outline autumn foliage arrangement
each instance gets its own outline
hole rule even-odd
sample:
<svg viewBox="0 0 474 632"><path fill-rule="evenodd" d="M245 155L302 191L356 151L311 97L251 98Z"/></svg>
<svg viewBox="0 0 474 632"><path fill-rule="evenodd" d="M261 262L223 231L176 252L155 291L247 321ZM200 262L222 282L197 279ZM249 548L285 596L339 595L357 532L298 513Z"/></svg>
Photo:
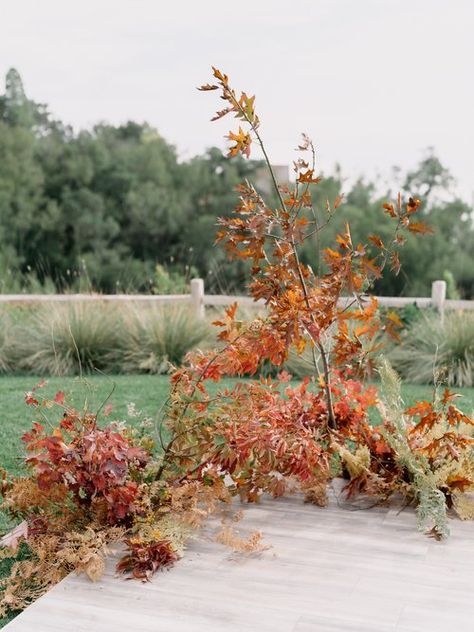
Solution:
<svg viewBox="0 0 474 632"><path fill-rule="evenodd" d="M261 135L254 97L234 92L226 75L213 68L214 83L201 86L202 91L218 91L226 106L213 117L235 116L239 127L228 135L231 157L240 153L249 158L254 142L259 146L269 169L277 204L269 205L249 181L239 187L240 200L233 216L219 220L218 240L230 256L251 262L250 294L266 303L266 314L249 321L240 320L236 304L214 323L219 328L217 349L189 353L184 364L174 370L158 433L134 433L114 424L99 425L97 414L80 413L68 407L60 395L51 403L29 394L29 403L39 412L59 408L61 416L51 432L39 423L25 437L29 476L4 482L4 506L16 517L27 521L30 558L16 563L4 586L2 610L18 609L72 569L85 572L93 579L99 577L108 545L121 540L128 549L116 568L138 579L148 579L157 569L169 567L181 556L187 537L211 513L234 496L253 503L264 493L278 496L298 490L308 501L324 507L329 483L334 477L345 477L347 495L368 494L377 502L387 502L396 493L417 507L420 529L439 539L448 536L447 512L454 510L463 518L474 518L473 419L456 408L455 393L437 388L432 402L420 402L406 410L401 399L398 378L387 363L379 361L385 335L397 338L401 324L396 313L380 314L375 298L367 298L373 283L388 268L397 275L406 233L428 234L431 230L416 217L421 201L411 198L384 204L381 210L393 218L393 236L388 244L375 234L368 235L365 243L354 243L348 224L332 248L322 251L317 270L302 261L300 248L309 240L315 240L336 213L341 211L342 197L319 203L315 148L308 136L303 136L294 165L295 185L278 186ZM289 384L290 376L282 368L290 353L302 354L306 350L312 355L314 374L296 386ZM254 376L231 387L209 393L208 384L226 377ZM382 395L363 378L378 371L383 381ZM369 423L369 409L378 405L383 421L377 428ZM276 379L260 376L264 362L275 367ZM239 551L260 545L256 534L248 544L239 543ZM233 541L227 527L219 541Z"/></svg>

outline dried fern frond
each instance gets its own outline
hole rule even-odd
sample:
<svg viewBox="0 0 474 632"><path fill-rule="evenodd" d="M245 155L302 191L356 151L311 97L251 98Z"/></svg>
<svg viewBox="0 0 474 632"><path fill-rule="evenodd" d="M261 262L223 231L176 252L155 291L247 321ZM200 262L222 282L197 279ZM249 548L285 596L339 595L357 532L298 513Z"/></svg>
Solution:
<svg viewBox="0 0 474 632"><path fill-rule="evenodd" d="M186 482L177 487L173 487L169 489L170 503L169 509L185 523L194 528L198 528L207 517L216 511L219 505L223 502L230 502L231 496L225 485L219 477L216 477L213 485L206 485L201 481L196 481Z"/></svg>
<svg viewBox="0 0 474 632"><path fill-rule="evenodd" d="M256 553L261 552L270 548L270 545L263 544L263 536L261 531L254 531L246 537L242 537L239 532L229 525L223 525L221 529L216 536L216 541L240 553Z"/></svg>
<svg viewBox="0 0 474 632"><path fill-rule="evenodd" d="M351 478L351 479L356 478L365 472L366 473L370 473L370 451L368 447L364 445L359 445L353 453L345 446L340 445L338 448L338 452Z"/></svg>
<svg viewBox="0 0 474 632"><path fill-rule="evenodd" d="M325 507L328 503L328 480L327 473L323 471L317 471L311 478L301 485L301 489L305 495L304 498L305 503L310 503L320 507Z"/></svg>
<svg viewBox="0 0 474 632"><path fill-rule="evenodd" d="M73 570L78 574L84 573L93 581L97 581L102 575L105 569L105 558L110 553L108 545L122 539L125 533L124 529L116 528L98 530L88 527L82 532L72 532L65 535L64 542L57 554L57 562L62 565Z"/></svg>
<svg viewBox="0 0 474 632"><path fill-rule="evenodd" d="M13 565L9 576L0 581L0 617L5 616L8 612L22 610L56 584L70 572L84 573L95 582L103 573L105 566L105 557L109 553L108 544L118 541L124 537L124 530L119 528L95 528L91 526L80 532L67 532L62 535L34 535L28 539L26 546L28 551L27 559L18 560ZM16 555L16 550L9 553Z"/></svg>

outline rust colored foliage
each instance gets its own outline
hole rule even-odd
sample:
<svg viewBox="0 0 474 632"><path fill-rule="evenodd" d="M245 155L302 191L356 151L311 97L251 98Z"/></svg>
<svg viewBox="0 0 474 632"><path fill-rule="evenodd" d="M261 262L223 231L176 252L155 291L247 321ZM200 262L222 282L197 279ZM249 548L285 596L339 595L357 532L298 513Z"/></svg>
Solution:
<svg viewBox="0 0 474 632"><path fill-rule="evenodd" d="M228 76L213 67L215 83L202 86L203 91L218 90L227 107L217 113L216 118L232 115L239 120L239 132L228 134L231 141L230 156L240 153L249 157L253 137L264 154L279 204L275 207L270 206L250 183L246 182L239 187L240 199L233 216L220 219L217 240L223 243L230 258L251 260L252 266L252 280L249 287L254 299L264 299L268 310L268 317L257 333L254 329L246 335L264 339L258 347L267 347L266 357L277 366L285 360L291 347L301 354L308 345L320 356L328 403L328 423L334 430L335 422L331 399L331 366L345 370L349 367L359 372L371 369L370 358L380 349L379 332L385 332L396 338L401 324L393 312L382 320L374 298L368 303L363 297L388 263L396 274L400 268L398 250L403 245L405 232L428 233L429 229L415 219L421 200L410 198L404 203L399 195L395 204L385 203L384 209L394 221L393 239L386 245L378 235L368 235L366 243L354 243L349 225L339 234L333 247L323 250L321 266L316 270L300 261L299 250L304 242L322 231L343 202L343 195L332 201L317 201L317 186L321 179L317 173L315 147L305 134L298 148L301 156L294 161L295 186L278 186L260 134L260 120L255 111L255 99L242 92L239 96L230 85ZM326 333L337 327L331 352L326 349ZM255 364L254 354L242 354L252 369ZM249 130L245 134L240 123L245 124Z"/></svg>
<svg viewBox="0 0 474 632"><path fill-rule="evenodd" d="M162 570L171 566L177 561L178 557L171 543L166 540L162 540L149 542L131 539L126 539L125 543L128 549L128 553L120 560L116 567L117 572L130 574L130 578L138 579L144 581L149 581L155 572L160 569Z"/></svg>
<svg viewBox="0 0 474 632"><path fill-rule="evenodd" d="M93 503L95 508L104 510L111 525L125 524L138 511L139 497L139 486L133 479L133 472L144 468L150 456L140 447L132 445L123 434L113 424L102 429L97 426L96 416L92 414L81 415L73 409L66 409L57 427L51 432L46 432L44 426L35 421L31 431L23 434L23 440L30 455L26 459L26 464L34 472L39 489L47 492L60 485L70 493L72 501L82 507L90 507Z"/></svg>
<svg viewBox="0 0 474 632"><path fill-rule="evenodd" d="M272 348L267 339L253 335L263 330L259 323L250 327L250 342L246 335L238 335L239 326L235 319L235 310L232 306L226 313L221 339L233 341L214 355L196 353L188 356L188 364L174 373L168 422L175 433L168 447L167 459L171 467L207 477L210 465L231 475L235 490L246 500L256 500L263 489L276 496L284 494L292 480L308 485L313 478L329 480L331 476L331 443L339 433L351 439L368 430L368 409L377 402L376 389L343 375L341 371L334 371L330 387L337 430L328 434L328 408L325 387L308 379L294 387L287 384L289 376L283 372L276 379L264 378L257 380L237 383L233 388L221 391L218 397L208 395L205 384L206 380L218 380L224 375L240 375L256 371L262 357L272 357Z"/></svg>
<svg viewBox="0 0 474 632"><path fill-rule="evenodd" d="M388 415L379 429L369 425L368 408L380 404L375 387L364 387L360 379L372 371L383 344L382 333L399 340L400 319L394 311L381 317L376 299L366 295L387 266L397 275L400 270L399 252L407 233L429 234L432 230L416 218L421 202L414 197L384 204L382 210L393 219L393 236L388 242L371 233L363 243L354 243L348 223L332 247L324 250L317 270L300 261L300 246L323 230L344 202L342 196L319 203L317 196L318 176L314 145L305 134L297 150L303 154L294 162L295 186L278 186L260 134L260 120L255 111L255 98L233 90L225 73L213 68L215 82L201 87L206 91L218 91L227 105L212 120L232 115L239 121L238 131L229 133L230 157L240 153L249 158L253 142L259 146L265 158L279 204L272 207L248 181L239 187L240 200L233 216L220 219L217 241L223 244L230 258L250 260L252 278L249 286L253 299L265 301L266 314L249 322L238 320L236 304L216 324L220 329L218 350L189 354L186 365L173 374L171 394L165 417L172 439L164 445L164 458L157 477L179 472L180 480L204 480L224 475L231 490L248 500L256 500L263 491L278 496L297 484L313 501L323 505L326 481L341 471L348 478L347 493L365 492L384 499L399 491L427 507L440 490L447 498L457 487L472 488L472 478L455 474L443 478L444 471L457 471L455 462L472 463L469 438L460 430L469 420L444 396L442 410L435 412L435 403L423 403L401 415L403 426L399 428ZM314 377L297 387L285 387L288 376L283 373L275 380L265 379L241 383L210 397L205 384L209 380L217 382L223 377L257 375L263 362L281 368L291 352L300 354L307 350L313 355ZM427 426L432 436L422 435ZM424 458L417 464L418 453Z"/></svg>
<svg viewBox="0 0 474 632"><path fill-rule="evenodd" d="M465 432L460 431L463 426L467 428L474 426L474 419L465 414L451 402L456 395L445 388L441 403L437 405L432 402L422 401L417 401L415 405L407 409L405 413L411 421L409 432L409 439L413 451L421 453L433 464L450 460L459 461L468 448L474 445L474 439ZM463 487L469 488L474 486L474 465L473 463L472 479L455 477L448 480L449 486L454 489L459 488L464 491Z"/></svg>
<svg viewBox="0 0 474 632"><path fill-rule="evenodd" d="M350 440L369 441L372 435L366 411L377 402L374 388L365 388L354 379L371 371L374 354L381 349L380 332L396 337L401 324L395 313L380 317L375 299L364 296L387 263L398 269L398 250L416 215L421 201L411 198L404 203L399 195L396 204L385 204L384 209L394 220L393 240L387 245L376 235L370 235L365 243L354 243L348 224L334 245L323 252L320 268L315 270L301 261L299 253L303 243L321 232L342 205L343 197L317 205L317 186L321 179L316 170L315 148L305 134L297 150L303 155L294 162L295 183L293 187L277 185L260 133L260 121L255 109L255 98L243 92L238 95L230 85L228 76L213 67L214 83L201 86L203 91L218 91L227 105L212 120L232 115L239 121L238 130L229 134L231 157L239 153L249 157L254 140L259 145L267 163L278 201L276 207L269 205L249 181L239 186L240 199L233 216L220 219L217 241L222 243L230 258L250 260L252 277L249 288L255 300L264 299L267 314L247 323L238 319L236 304L226 311L224 318L215 323L221 330L218 336L221 346L217 350L191 354L186 365L174 373L166 422L173 438L164 446L164 459L157 478L179 469L183 478L202 475L211 466L230 475L239 494L253 500L264 490L277 495L285 491L287 479L295 478L304 484L329 478L338 444ZM240 384L211 398L205 386L206 380L219 381L222 377L256 375L264 361L278 367L283 365L291 351L301 355L306 349L313 355L314 379L296 388L284 388L283 380L264 380Z"/></svg>
<svg viewBox="0 0 474 632"><path fill-rule="evenodd" d="M114 422L99 428L97 414L78 411L68 405L64 392L59 391L51 401L40 396L39 391L46 383L42 382L25 395L25 403L33 408L36 418L42 418L43 423L35 421L30 431L22 435L26 450L25 464L28 472L26 476L11 479L4 475L2 482L2 508L10 513L12 517L23 521L19 537L12 541L11 548L1 551L3 557L16 558L16 548L25 539L29 557L13 563L10 576L0 581L0 616L23 608L71 571L84 572L93 582L103 574L109 544L122 539L141 522L153 515L154 503L152 491L147 482L147 469L151 464L150 440L139 441L133 434ZM152 546L149 554L155 565L158 557Z"/></svg>
<svg viewBox="0 0 474 632"><path fill-rule="evenodd" d="M411 197L384 204L382 209L394 222L390 241L372 233L362 243L354 243L348 223L330 248L323 250L316 270L300 260L301 247L326 227L335 213L343 213L343 195L331 201L318 199L318 173L314 145L305 134L298 149L301 155L294 162L295 186L278 186L262 140L254 96L235 92L225 74L213 68L214 83L203 85L203 91L218 91L226 106L213 119L234 115L239 126L228 134L230 158L239 154L249 157L254 144L260 147L268 167L278 203L271 206L248 181L239 186L240 199L233 216L220 219L217 240L232 258L251 262L250 291L255 300L264 300L265 314L249 321L239 319L237 304L232 306L214 323L219 330L216 349L189 353L183 366L174 370L157 437L162 449L159 456L153 455L153 438L139 437L112 423L99 428L96 414L78 412L68 407L62 390L49 403L38 395L43 381L26 394L25 401L37 412L60 411L61 418L48 429L37 420L24 438L29 476L0 482L5 507L16 518L24 519L33 561L18 561L3 586L0 613L23 607L74 568L95 580L103 570L107 543L122 539L128 550L116 569L146 582L157 569L170 567L181 555L190 529L198 527L207 516L234 495L255 502L263 492L278 496L296 489L304 492L307 502L325 505L327 484L334 476L345 476L349 496L364 492L384 501L398 491L419 506L420 525L437 538L446 536L446 507L453 507L461 518L474 517L474 504L466 493L474 491L473 421L454 405L455 395L447 390L431 402L419 402L405 411L401 407L396 377L387 369L395 394L385 407L374 386L362 381L372 373L386 333L397 340L401 323L396 313L380 314L376 299L369 296L370 288L387 267L397 275L400 269L399 251L407 233L428 234L431 230L416 217L421 201ZM290 353L312 357L313 376L294 386L284 367ZM246 551L260 546L260 533L245 542L226 528L220 538ZM208 389L208 382L218 382L225 377L251 377L217 391ZM369 409L379 405L383 421L376 429L369 422ZM273 379L260 376L263 362L281 372Z"/></svg>

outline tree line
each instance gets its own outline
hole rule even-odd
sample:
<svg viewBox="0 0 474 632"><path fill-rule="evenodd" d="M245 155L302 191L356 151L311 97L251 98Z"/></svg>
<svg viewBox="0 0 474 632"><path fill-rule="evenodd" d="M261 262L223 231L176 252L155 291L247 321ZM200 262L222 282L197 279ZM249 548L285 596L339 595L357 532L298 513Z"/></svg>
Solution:
<svg viewBox="0 0 474 632"><path fill-rule="evenodd" d="M230 214L237 200L236 186L246 178L253 181L261 163L241 158L228 159L217 147L186 161L179 160L177 150L150 125L131 122L117 126L103 123L79 132L48 114L48 108L26 97L20 75L13 69L7 73L4 95L0 96L0 292L63 291L90 288L105 292L179 292L192 275L203 277L210 292L243 291L247 272L244 263L229 262L214 244L216 217ZM305 246L303 257L311 266L319 266L321 250L331 242L349 219L355 240L375 230L382 238L390 239L391 225L380 205L397 190L421 197L426 221L434 228L434 234L421 239L409 238L402 254L402 274L398 277L386 274L377 283L376 292L388 295L429 295L432 280L446 278L451 295L474 297L474 228L472 210L466 202L449 194L452 177L432 151L410 172L399 175L390 190L382 191L380 184L361 178L348 188L339 169L316 185L323 219L326 201L345 191L345 199L319 241L317 235Z"/></svg>

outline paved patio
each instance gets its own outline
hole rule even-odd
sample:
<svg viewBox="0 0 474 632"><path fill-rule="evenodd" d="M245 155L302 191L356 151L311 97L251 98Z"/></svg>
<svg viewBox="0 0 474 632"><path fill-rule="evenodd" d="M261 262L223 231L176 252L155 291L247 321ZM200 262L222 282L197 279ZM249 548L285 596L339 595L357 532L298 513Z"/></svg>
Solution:
<svg viewBox="0 0 474 632"><path fill-rule="evenodd" d="M398 508L360 509L344 502L332 490L330 506L324 509L305 504L297 497L263 501L258 505L245 506L243 519L237 526L242 534L258 529L264 532L264 540L273 547L257 555L236 554L212 540L207 530L191 543L185 557L169 572L159 573L148 585L116 578L114 574L114 560L110 560L105 577L96 584L72 574L3 629L7 632L223 632L229 631L282 632L435 632L442 631L473 632L474 628L474 525L453 519L451 523L452 536L447 543L439 543L416 532L414 514L410 509L398 514Z"/></svg>

